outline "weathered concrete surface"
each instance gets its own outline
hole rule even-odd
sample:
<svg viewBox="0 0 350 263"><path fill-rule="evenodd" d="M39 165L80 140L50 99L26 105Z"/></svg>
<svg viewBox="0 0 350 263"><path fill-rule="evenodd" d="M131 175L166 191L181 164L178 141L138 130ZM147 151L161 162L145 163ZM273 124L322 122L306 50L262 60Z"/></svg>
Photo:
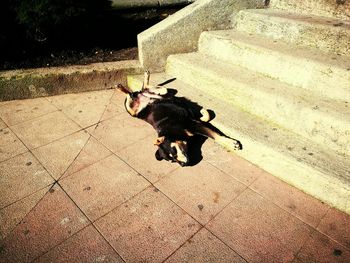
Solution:
<svg viewBox="0 0 350 263"><path fill-rule="evenodd" d="M314 15L343 19L348 20L350 17L350 1L346 0L306 0L308 1L302 0L270 0L270 7L278 9L293 11L299 13L307 15L313 14Z"/></svg>
<svg viewBox="0 0 350 263"><path fill-rule="evenodd" d="M19 99L25 99L51 95L55 95L67 93L74 93L78 92L112 88L118 83L126 83L126 75L129 74L141 73L141 67L138 61L134 60L130 61L125 61L98 63L82 66L57 67L22 70L13 70L0 72L0 101Z"/></svg>
<svg viewBox="0 0 350 263"><path fill-rule="evenodd" d="M190 3L196 1L194 0L112 0L112 7L118 9L134 8L145 7L145 8L150 7L160 7L176 5L182 5Z"/></svg>
<svg viewBox="0 0 350 263"><path fill-rule="evenodd" d="M279 81L235 65L225 64L220 61L213 61L212 57L198 53L170 55L167 62L167 73L195 87L199 87L211 95L216 97L232 105L237 106L250 113L260 117L269 122L275 123L306 138L340 154L346 155L350 156L350 113L349 106L350 100L344 101L330 100L315 93L286 84Z"/></svg>
<svg viewBox="0 0 350 263"><path fill-rule="evenodd" d="M349 159L334 152L322 146L315 144L308 139L293 132L287 131L279 126L241 110L240 108L229 102L224 100L225 96L218 96L218 90L213 88L209 89L202 85L196 85L194 86L189 83L177 80L168 85L170 88L174 88L178 90L180 96L185 96L206 108L214 110L216 118L211 122L217 127L231 137L239 139L243 145L243 150L234 152L286 182L349 214L350 214L350 173L348 169L350 165ZM128 85L134 89L138 89L141 85L142 79L142 75L137 76L128 76ZM160 73L151 76L151 82L156 83L160 83L165 80L174 77L179 77L179 75L167 75ZM193 81L199 77L193 75ZM223 145L229 149L231 145Z"/></svg>
<svg viewBox="0 0 350 263"><path fill-rule="evenodd" d="M139 58L142 67L153 72L163 70L165 66L167 57L171 54L191 52L197 50L198 40L200 33L207 30L224 29L231 27L233 17L239 10L250 8L261 8L265 6L265 0L249 0L245 1L235 0L197 0L197 1L174 14L152 27L138 35Z"/></svg>
<svg viewBox="0 0 350 263"><path fill-rule="evenodd" d="M275 39L280 39L298 46L307 46L317 48L322 51L329 52L341 55L350 55L350 20L342 20L331 18L326 18L318 16L302 15L285 11L269 9L265 10L243 10L237 15L236 26L237 30L253 34L263 35Z"/></svg>
<svg viewBox="0 0 350 263"><path fill-rule="evenodd" d="M256 72L258 72L283 82L309 90L325 97L341 100L350 101L350 62L348 57L325 53L316 48L300 47L297 49L292 45L280 40L276 40L257 35L249 35L233 29L231 30L210 31L202 33L199 42L199 52L209 55L227 63L241 66Z"/></svg>

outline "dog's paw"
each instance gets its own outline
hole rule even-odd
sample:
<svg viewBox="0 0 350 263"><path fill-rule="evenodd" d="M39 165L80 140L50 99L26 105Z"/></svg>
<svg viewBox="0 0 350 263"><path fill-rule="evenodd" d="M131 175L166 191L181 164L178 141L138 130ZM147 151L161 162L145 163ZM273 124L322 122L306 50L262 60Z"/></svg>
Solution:
<svg viewBox="0 0 350 263"><path fill-rule="evenodd" d="M154 87L148 86L147 89L148 92L152 94L160 96L164 96L168 94L168 92L167 88L163 87L159 87L159 86Z"/></svg>
<svg viewBox="0 0 350 263"><path fill-rule="evenodd" d="M155 90L155 93L161 96L163 96L167 94L168 92L167 88L163 87L161 87L157 86Z"/></svg>
<svg viewBox="0 0 350 263"><path fill-rule="evenodd" d="M242 144L240 144L242 143L238 141L233 139L233 149L236 150L242 150L243 148Z"/></svg>
<svg viewBox="0 0 350 263"><path fill-rule="evenodd" d="M242 150L242 145L239 141L228 137L223 137L223 136L218 139L217 138L217 142L224 146L225 147L229 149L236 150Z"/></svg>
<svg viewBox="0 0 350 263"><path fill-rule="evenodd" d="M202 116L201 118L200 116L200 120L204 122L209 122L211 118L210 119L210 115L208 111L209 110L207 110L203 108L200 110L200 112Z"/></svg>

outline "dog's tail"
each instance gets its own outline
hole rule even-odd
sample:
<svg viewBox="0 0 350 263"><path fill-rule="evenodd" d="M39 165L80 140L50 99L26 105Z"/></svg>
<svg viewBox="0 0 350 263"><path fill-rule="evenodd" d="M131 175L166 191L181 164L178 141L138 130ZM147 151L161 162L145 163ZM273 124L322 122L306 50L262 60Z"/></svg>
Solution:
<svg viewBox="0 0 350 263"><path fill-rule="evenodd" d="M173 78L169 79L157 85L158 86L163 86L168 84L176 80L176 78Z"/></svg>

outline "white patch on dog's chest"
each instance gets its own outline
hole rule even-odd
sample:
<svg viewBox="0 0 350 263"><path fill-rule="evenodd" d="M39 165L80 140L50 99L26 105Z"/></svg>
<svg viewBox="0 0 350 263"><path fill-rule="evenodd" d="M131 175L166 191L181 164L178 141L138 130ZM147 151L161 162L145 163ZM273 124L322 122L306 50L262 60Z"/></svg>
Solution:
<svg viewBox="0 0 350 263"><path fill-rule="evenodd" d="M137 113L138 113L145 108L151 103L155 100L149 98L142 95L141 94L138 98L139 102L139 107L138 105Z"/></svg>

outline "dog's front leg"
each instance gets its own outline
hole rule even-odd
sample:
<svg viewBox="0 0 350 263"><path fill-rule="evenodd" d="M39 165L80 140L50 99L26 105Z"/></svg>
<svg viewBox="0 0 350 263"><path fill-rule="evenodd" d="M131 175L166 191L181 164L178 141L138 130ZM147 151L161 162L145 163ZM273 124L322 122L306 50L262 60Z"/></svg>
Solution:
<svg viewBox="0 0 350 263"><path fill-rule="evenodd" d="M152 95L154 98L154 95L159 96L163 96L167 94L168 92L169 91L165 88L160 86L153 86L149 84L150 78L150 73L148 70L144 72L144 78L142 86L142 91L147 91L143 94L146 95L148 97L152 98ZM157 96L156 98L158 98Z"/></svg>

